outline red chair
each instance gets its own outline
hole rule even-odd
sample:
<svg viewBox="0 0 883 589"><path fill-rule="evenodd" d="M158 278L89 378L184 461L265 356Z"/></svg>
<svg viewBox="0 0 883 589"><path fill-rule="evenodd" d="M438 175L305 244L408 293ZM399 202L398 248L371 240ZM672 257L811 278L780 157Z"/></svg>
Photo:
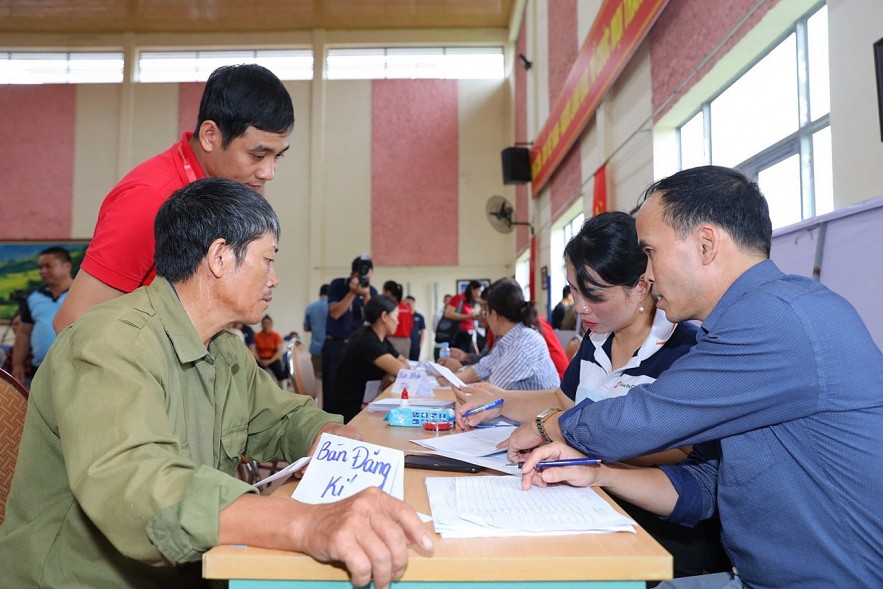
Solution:
<svg viewBox="0 0 883 589"><path fill-rule="evenodd" d="M0 369L0 524L4 519L6 502L10 489L23 430L29 395L27 390L10 374L4 370Z"/></svg>

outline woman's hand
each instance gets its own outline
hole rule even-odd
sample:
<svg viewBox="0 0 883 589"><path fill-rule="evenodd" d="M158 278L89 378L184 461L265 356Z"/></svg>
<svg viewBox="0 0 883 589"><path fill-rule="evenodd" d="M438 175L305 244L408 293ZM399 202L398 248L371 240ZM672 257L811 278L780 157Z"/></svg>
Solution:
<svg viewBox="0 0 883 589"><path fill-rule="evenodd" d="M601 472L601 465L575 466L555 467L536 470L535 466L539 461L565 459L584 458L585 455L561 442L554 442L537 448L525 458L522 468L522 489L526 491L532 486L543 487L557 483L564 483L578 487L585 487L598 485Z"/></svg>
<svg viewBox="0 0 883 589"><path fill-rule="evenodd" d="M457 404L455 418L459 429L470 429L482 422L500 416L503 412L501 407L495 407L464 418L463 414L471 409L487 404L504 397L505 390L501 388L486 382L482 382L460 389L453 387L454 394L457 400Z"/></svg>

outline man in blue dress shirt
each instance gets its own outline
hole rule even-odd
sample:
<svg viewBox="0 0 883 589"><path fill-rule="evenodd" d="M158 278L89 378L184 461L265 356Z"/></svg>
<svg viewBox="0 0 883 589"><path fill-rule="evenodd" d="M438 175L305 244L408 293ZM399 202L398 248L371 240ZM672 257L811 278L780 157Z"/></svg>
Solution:
<svg viewBox="0 0 883 589"><path fill-rule="evenodd" d="M734 572L668 581L659 587L778 588L883 587L883 358L855 309L844 299L810 278L783 274L769 259L771 228L767 204L757 185L733 169L709 166L682 171L649 187L637 219L638 238L649 259L647 276L669 321L702 320L696 346L651 384L635 386L628 395L595 403L583 402L565 413L547 412L515 432L509 443L510 459L525 460L523 488L563 481L580 486L597 485L668 519L688 525L719 514L723 544L735 567ZM657 468L625 469L611 462L690 443L697 448L682 464ZM537 460L576 457L582 453L598 456L608 465L534 470Z"/></svg>
<svg viewBox="0 0 883 589"><path fill-rule="evenodd" d="M323 344L325 339L326 325L328 313L328 294L329 284L324 284L320 286L319 299L309 304L305 309L304 326L304 330L311 333L310 352L315 377L319 380L322 376L322 366L321 361Z"/></svg>

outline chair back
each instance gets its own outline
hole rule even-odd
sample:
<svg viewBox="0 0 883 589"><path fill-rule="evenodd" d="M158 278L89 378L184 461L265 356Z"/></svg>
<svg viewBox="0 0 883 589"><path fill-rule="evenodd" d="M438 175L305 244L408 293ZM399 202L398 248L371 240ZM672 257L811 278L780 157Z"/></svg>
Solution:
<svg viewBox="0 0 883 589"><path fill-rule="evenodd" d="M9 493L17 459L27 408L28 391L10 374L4 370L0 369L0 524L4 521L6 501Z"/></svg>
<svg viewBox="0 0 883 589"><path fill-rule="evenodd" d="M303 395L307 395L315 399L317 395L317 384L312 364L311 355L305 345L298 339L294 338L289 342L288 346L290 369L294 387L296 392Z"/></svg>

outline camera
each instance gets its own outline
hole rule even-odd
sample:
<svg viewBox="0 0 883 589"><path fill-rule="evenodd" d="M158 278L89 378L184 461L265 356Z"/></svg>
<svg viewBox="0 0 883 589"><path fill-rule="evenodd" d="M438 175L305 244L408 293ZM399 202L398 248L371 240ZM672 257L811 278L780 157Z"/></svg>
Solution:
<svg viewBox="0 0 883 589"><path fill-rule="evenodd" d="M369 280L368 273L373 269L373 265L368 254L363 254L359 260L358 265L359 286L364 287L369 286Z"/></svg>

